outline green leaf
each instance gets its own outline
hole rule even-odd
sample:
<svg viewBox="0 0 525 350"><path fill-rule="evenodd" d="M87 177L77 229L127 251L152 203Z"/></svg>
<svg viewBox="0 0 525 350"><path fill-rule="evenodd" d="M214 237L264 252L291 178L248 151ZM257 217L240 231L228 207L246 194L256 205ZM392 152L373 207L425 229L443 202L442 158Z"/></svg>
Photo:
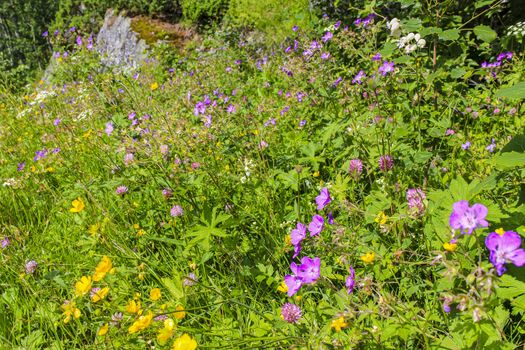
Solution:
<svg viewBox="0 0 525 350"><path fill-rule="evenodd" d="M525 99L525 81L522 81L510 87L508 87L500 88L495 94L496 97L510 98L513 99Z"/></svg>
<svg viewBox="0 0 525 350"><path fill-rule="evenodd" d="M491 27L484 25L478 25L480 26L476 26L473 30L478 39L479 39L486 42L491 42L496 39L497 35L497 34Z"/></svg>
<svg viewBox="0 0 525 350"><path fill-rule="evenodd" d="M182 299L184 296L184 291L182 285L182 283L179 278L177 282L169 278L162 278L162 282L165 287L170 293L174 297L178 300Z"/></svg>
<svg viewBox="0 0 525 350"><path fill-rule="evenodd" d="M456 79L463 77L467 71L461 68L454 68L450 73L451 78Z"/></svg>
<svg viewBox="0 0 525 350"><path fill-rule="evenodd" d="M496 166L502 170L510 169L516 167L525 167L525 154L512 151L513 152L508 152L500 154L494 158L494 162Z"/></svg>
<svg viewBox="0 0 525 350"><path fill-rule="evenodd" d="M451 29L443 31L438 35L439 39L450 41L453 41L458 39L460 33L458 29Z"/></svg>

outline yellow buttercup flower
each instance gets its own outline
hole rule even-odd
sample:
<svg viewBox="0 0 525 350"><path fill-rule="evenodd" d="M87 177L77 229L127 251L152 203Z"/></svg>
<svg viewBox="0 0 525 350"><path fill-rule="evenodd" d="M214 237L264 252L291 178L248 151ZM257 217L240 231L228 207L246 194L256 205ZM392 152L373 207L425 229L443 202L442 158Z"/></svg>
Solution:
<svg viewBox="0 0 525 350"><path fill-rule="evenodd" d="M161 297L161 292L159 288L153 288L150 292L150 299L154 301L156 301L160 299Z"/></svg>
<svg viewBox="0 0 525 350"><path fill-rule="evenodd" d="M313 177L319 177L320 176L320 172L319 171L315 171L313 174Z"/></svg>
<svg viewBox="0 0 525 350"><path fill-rule="evenodd" d="M127 312L132 314L139 313L141 306L141 305L140 301L136 302L135 300L130 300L128 304L126 306L126 310Z"/></svg>
<svg viewBox="0 0 525 350"><path fill-rule="evenodd" d="M103 336L107 334L109 330L109 324L104 324L99 330L97 334L99 336Z"/></svg>
<svg viewBox="0 0 525 350"><path fill-rule="evenodd" d="M457 248L457 244L455 243L446 242L444 243L443 244L443 248L448 251L450 252L454 252Z"/></svg>
<svg viewBox="0 0 525 350"><path fill-rule="evenodd" d="M72 208L70 208L70 212L76 213L80 212L85 208L85 204L84 203L80 197L78 197L78 198L72 201Z"/></svg>
<svg viewBox="0 0 525 350"><path fill-rule="evenodd" d="M342 329L347 327L348 325L347 321L346 323L344 317L339 317L339 318L332 320L330 327L335 329L336 332L340 332Z"/></svg>
<svg viewBox="0 0 525 350"><path fill-rule="evenodd" d="M140 316L128 329L128 333L132 334L143 330L147 328L151 323L154 315L151 311L146 315Z"/></svg>
<svg viewBox="0 0 525 350"><path fill-rule="evenodd" d="M96 223L96 224L91 225L88 230L88 234L89 233L92 235L96 235L100 229L101 228L101 224L100 223Z"/></svg>
<svg viewBox="0 0 525 350"><path fill-rule="evenodd" d="M192 337L185 333L181 337L177 338L173 344L172 350L195 350L197 347L197 343Z"/></svg>
<svg viewBox="0 0 525 350"><path fill-rule="evenodd" d="M109 289L108 287L104 287L96 292L91 296L91 300L95 303L105 298L109 291Z"/></svg>
<svg viewBox="0 0 525 350"><path fill-rule="evenodd" d="M374 220L374 221L380 225L385 225L387 222L388 218L383 211L379 213Z"/></svg>
<svg viewBox="0 0 525 350"><path fill-rule="evenodd" d="M157 82L155 82L150 85L150 89L153 91L157 89L158 89L159 85Z"/></svg>
<svg viewBox="0 0 525 350"><path fill-rule="evenodd" d="M280 285L279 285L277 289L278 291L283 293L287 293L288 289L287 285L286 285L285 281L282 281Z"/></svg>
<svg viewBox="0 0 525 350"><path fill-rule="evenodd" d="M82 312L78 309L73 301L67 301L60 307L63 309L64 323L67 324L70 320L72 316L76 319L80 318Z"/></svg>
<svg viewBox="0 0 525 350"><path fill-rule="evenodd" d="M107 273L111 270L113 266L111 260L108 256L103 256L101 260L97 266L95 270L95 274L93 276L93 281L99 281L103 279Z"/></svg>
<svg viewBox="0 0 525 350"><path fill-rule="evenodd" d="M494 231L499 235L502 236L505 234L505 230L503 228L499 228Z"/></svg>
<svg viewBox="0 0 525 350"><path fill-rule="evenodd" d="M286 235L285 238L285 245L288 246L292 246L292 242L291 237L290 235Z"/></svg>
<svg viewBox="0 0 525 350"><path fill-rule="evenodd" d="M75 287L75 294L76 296L80 296L85 294L90 290L92 285L92 281L90 276L82 276L80 280L81 281L76 282Z"/></svg>
<svg viewBox="0 0 525 350"><path fill-rule="evenodd" d="M176 311L174 314L174 316L175 318L180 320L184 318L186 314L184 310L185 310L183 306L182 305L178 305L176 308L177 313Z"/></svg>
<svg viewBox="0 0 525 350"><path fill-rule="evenodd" d="M365 264L369 264L374 262L375 258L375 253L373 252L368 252L360 257L360 258Z"/></svg>
<svg viewBox="0 0 525 350"><path fill-rule="evenodd" d="M173 320L171 319L166 319L164 322L164 328L161 328L157 336L157 339L162 346L164 344L173 336L175 324Z"/></svg>

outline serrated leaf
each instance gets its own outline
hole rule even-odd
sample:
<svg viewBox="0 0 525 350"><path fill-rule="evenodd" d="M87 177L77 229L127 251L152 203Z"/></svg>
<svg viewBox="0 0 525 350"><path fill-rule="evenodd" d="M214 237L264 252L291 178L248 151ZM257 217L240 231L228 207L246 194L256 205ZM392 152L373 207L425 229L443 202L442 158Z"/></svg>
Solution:
<svg viewBox="0 0 525 350"><path fill-rule="evenodd" d="M504 170L516 167L525 167L525 154L512 151L513 152L508 152L500 154L494 158L494 164L502 170Z"/></svg>
<svg viewBox="0 0 525 350"><path fill-rule="evenodd" d="M510 87L508 87L500 88L495 94L495 96L499 98L504 97L502 98L521 99L525 99L525 81L522 81Z"/></svg>
<svg viewBox="0 0 525 350"><path fill-rule="evenodd" d="M457 29L448 29L450 30L446 30L440 33L438 37L443 40L452 41L457 40L459 37L460 31Z"/></svg>
<svg viewBox="0 0 525 350"><path fill-rule="evenodd" d="M472 29L478 38L479 39L485 42L491 42L496 39L497 35L497 34L491 27L484 25L479 25Z"/></svg>

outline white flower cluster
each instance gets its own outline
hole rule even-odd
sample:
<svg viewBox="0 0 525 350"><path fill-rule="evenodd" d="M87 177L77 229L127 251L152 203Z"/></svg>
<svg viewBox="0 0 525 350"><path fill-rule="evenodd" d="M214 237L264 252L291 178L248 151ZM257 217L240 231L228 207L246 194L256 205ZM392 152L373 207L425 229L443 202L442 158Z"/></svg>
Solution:
<svg viewBox="0 0 525 350"><path fill-rule="evenodd" d="M387 27L390 31L390 35L396 38L399 38L401 34L401 24L399 20L400 19L394 18L389 22L387 23Z"/></svg>
<svg viewBox="0 0 525 350"><path fill-rule="evenodd" d="M519 38L525 36L525 22L519 22L507 28L507 35L510 36L515 36Z"/></svg>
<svg viewBox="0 0 525 350"><path fill-rule="evenodd" d="M425 39L421 38L420 34L419 33L413 34L415 33L409 33L409 34L405 36L400 38L398 42L398 48L402 49L403 47L406 53L408 54L414 51L418 48L422 48L425 47L426 43Z"/></svg>

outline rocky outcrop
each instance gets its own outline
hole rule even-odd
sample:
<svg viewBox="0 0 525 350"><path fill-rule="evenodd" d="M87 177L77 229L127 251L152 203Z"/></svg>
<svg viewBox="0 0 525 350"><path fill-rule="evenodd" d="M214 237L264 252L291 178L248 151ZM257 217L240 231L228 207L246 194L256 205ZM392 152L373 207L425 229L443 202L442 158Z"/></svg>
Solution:
<svg viewBox="0 0 525 350"><path fill-rule="evenodd" d="M104 23L97 37L96 48L102 57L101 60L103 65L111 67L124 67L135 68L148 56L146 51L148 47L144 40L140 39L137 33L133 32L131 25L131 19L120 15L115 15L113 10L109 9L106 13Z"/></svg>

